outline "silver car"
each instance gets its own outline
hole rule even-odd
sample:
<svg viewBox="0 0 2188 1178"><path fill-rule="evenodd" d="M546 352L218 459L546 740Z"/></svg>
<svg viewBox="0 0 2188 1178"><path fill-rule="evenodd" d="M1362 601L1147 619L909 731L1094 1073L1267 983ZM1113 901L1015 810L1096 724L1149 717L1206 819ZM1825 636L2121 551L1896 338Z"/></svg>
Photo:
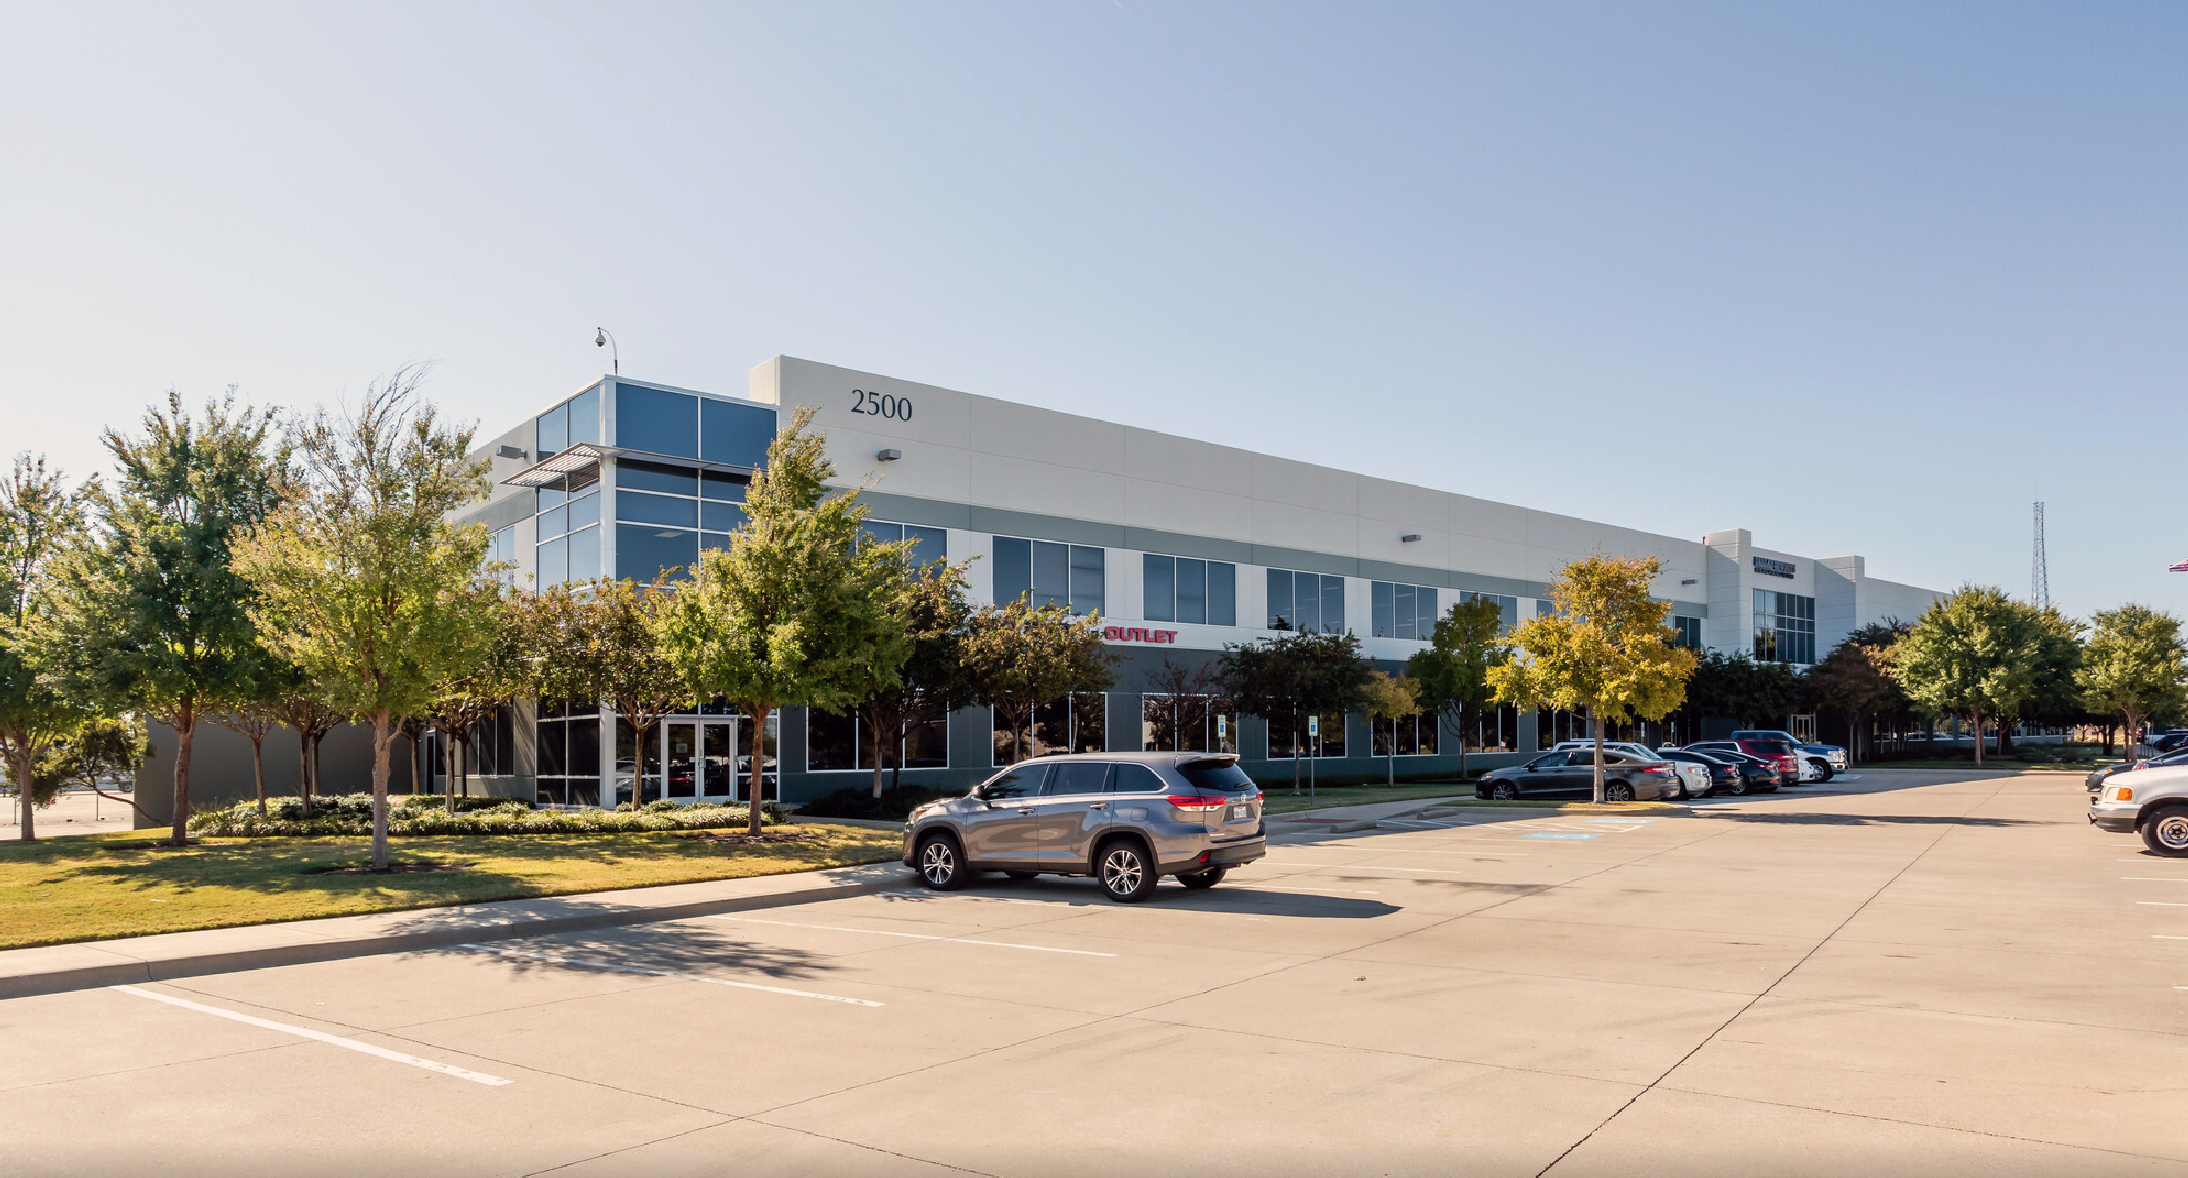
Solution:
<svg viewBox="0 0 2188 1178"><path fill-rule="evenodd" d="M1094 876L1111 899L1129 903L1147 898L1162 875L1174 876L1188 888L1210 888L1230 870L1266 855L1261 790L1237 765L1236 755L1192 753L1113 753L1052 756L1013 765L961 797L938 800L912 811L904 828L903 859L931 889L959 888L981 870L999 870L1018 880L1045 874Z"/></svg>

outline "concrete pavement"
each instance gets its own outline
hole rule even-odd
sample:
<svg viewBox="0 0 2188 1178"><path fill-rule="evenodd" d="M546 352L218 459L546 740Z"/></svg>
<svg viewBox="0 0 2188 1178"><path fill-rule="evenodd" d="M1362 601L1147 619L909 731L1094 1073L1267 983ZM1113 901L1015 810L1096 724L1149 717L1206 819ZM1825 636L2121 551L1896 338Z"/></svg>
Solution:
<svg viewBox="0 0 2188 1178"><path fill-rule="evenodd" d="M1209 893L1166 885L1144 906L1111 905L1085 880L1001 881L942 896L903 883L841 899L0 1001L0 1090L12 1122L11 1173L78 1173L149 1167L237 1172L687 1173L1288 1174L2173 1174L2188 1166L2176 1077L2187 1028L2188 881L2188 866L2087 827L2075 776L1891 774L1678 811L1623 815L1490 810L1420 827L1290 841Z"/></svg>

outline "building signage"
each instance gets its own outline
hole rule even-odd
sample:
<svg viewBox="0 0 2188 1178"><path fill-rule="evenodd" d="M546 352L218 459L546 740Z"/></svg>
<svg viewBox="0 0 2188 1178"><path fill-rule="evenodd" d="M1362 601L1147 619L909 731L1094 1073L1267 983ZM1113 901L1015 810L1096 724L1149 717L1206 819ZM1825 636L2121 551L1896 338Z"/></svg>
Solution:
<svg viewBox="0 0 2188 1178"><path fill-rule="evenodd" d="M1154 630L1138 627L1107 626L1102 630L1102 638L1110 641L1176 645L1178 630Z"/></svg>
<svg viewBox="0 0 2188 1178"><path fill-rule="evenodd" d="M1795 565L1791 562L1757 556L1752 558L1754 571L1761 574L1786 579L1795 579Z"/></svg>

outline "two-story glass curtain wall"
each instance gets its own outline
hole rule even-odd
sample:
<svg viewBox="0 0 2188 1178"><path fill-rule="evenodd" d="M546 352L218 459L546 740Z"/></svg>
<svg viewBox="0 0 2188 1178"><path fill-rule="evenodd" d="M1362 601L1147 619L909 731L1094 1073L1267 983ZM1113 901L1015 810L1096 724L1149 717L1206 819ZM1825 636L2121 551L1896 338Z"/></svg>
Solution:
<svg viewBox="0 0 2188 1178"><path fill-rule="evenodd" d="M648 731L642 748L630 721L617 718L616 803L646 804L664 798L674 801L743 801L748 795L755 732L749 716L732 710L726 703L718 699L698 712L666 718ZM761 746L762 800L778 798L778 746L780 711L770 714Z"/></svg>
<svg viewBox="0 0 2188 1178"><path fill-rule="evenodd" d="M535 489L536 587L543 590L563 583L589 581L602 575L602 530L600 526L600 470L596 462Z"/></svg>
<svg viewBox="0 0 2188 1178"><path fill-rule="evenodd" d="M728 534L744 523L743 503L749 480L745 475L710 471L626 457L615 462L617 576L645 582L667 571L692 569L701 549L727 546Z"/></svg>

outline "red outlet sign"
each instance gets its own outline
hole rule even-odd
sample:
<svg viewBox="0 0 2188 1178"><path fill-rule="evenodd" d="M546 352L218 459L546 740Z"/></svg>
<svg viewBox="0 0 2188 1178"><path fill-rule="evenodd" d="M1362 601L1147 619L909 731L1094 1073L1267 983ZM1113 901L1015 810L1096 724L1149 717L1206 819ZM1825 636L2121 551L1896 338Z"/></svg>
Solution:
<svg viewBox="0 0 2188 1178"><path fill-rule="evenodd" d="M1107 626L1103 630L1102 635L1105 640L1111 641L1156 644L1176 644L1178 632L1173 630L1154 630L1138 627Z"/></svg>

